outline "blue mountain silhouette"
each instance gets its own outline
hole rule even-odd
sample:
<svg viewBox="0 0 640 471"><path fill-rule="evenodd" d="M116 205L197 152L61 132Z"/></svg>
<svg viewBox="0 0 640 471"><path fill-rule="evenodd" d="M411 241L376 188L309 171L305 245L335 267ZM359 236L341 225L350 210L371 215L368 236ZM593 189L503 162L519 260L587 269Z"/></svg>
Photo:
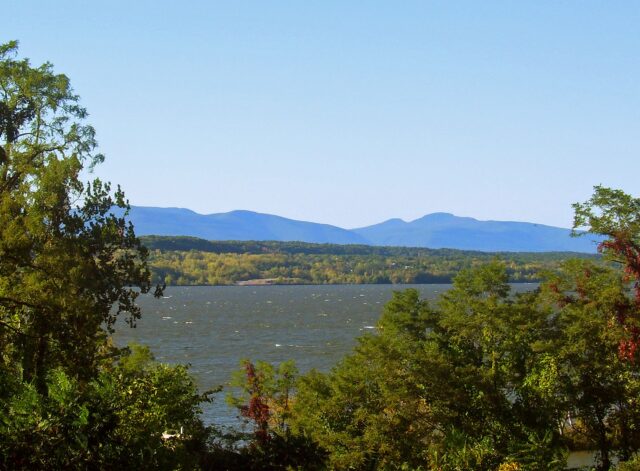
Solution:
<svg viewBox="0 0 640 471"><path fill-rule="evenodd" d="M295 220L273 215L241 210L215 214L203 215L187 209L133 206L129 218L134 224L137 235L191 236L209 240L249 240L298 241L314 243L353 244L461 249L465 250L529 252L556 251L568 251L592 253L596 251L597 236L570 237L570 229L524 222L496 221L482 221L467 217L460 217L447 213L433 213L409 222L394 218L371 226L350 230L330 225Z"/></svg>

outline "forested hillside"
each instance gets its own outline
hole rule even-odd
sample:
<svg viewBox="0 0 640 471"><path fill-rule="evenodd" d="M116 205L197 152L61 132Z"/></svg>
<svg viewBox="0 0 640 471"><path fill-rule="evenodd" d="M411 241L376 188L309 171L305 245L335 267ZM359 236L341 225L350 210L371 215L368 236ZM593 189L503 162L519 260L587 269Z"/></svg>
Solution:
<svg viewBox="0 0 640 471"><path fill-rule="evenodd" d="M563 260L577 257L598 260L599 256L566 252L534 253L492 253L446 249L435 249L396 247L380 247L360 245L315 244L298 242L210 241L189 237L172 237L146 236L141 239L150 251L150 266L155 280L170 285L227 285L251 280L257 283L284 284L328 284L351 283L355 284L372 283L384 284L439 283L449 282L461 270L483 264L495 259L505 262L510 282L534 282L539 280L543 271L555 271Z"/></svg>

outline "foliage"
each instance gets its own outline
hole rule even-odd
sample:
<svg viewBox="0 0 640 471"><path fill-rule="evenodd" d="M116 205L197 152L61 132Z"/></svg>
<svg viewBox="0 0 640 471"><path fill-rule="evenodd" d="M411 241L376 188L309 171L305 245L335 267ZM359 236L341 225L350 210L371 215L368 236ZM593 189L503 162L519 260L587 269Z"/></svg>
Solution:
<svg viewBox="0 0 640 471"><path fill-rule="evenodd" d="M448 283L461 270L481 265L496 259L504 261L511 282L532 282L541 280L540 271L557 270L561 262L571 257L598 259L595 255L569 253L489 253L443 249L434 249L303 243L299 242L209 241L188 237L172 237L146 236L141 239L150 250L149 260L154 280L171 285L223 285L252 280L264 280L268 283L285 284L301 284L376 283L391 284L424 283Z"/></svg>
<svg viewBox="0 0 640 471"><path fill-rule="evenodd" d="M236 394L229 394L227 398L230 404L237 407L242 417L253 423L254 430L248 447L241 449L234 469L276 470L281 469L324 469L325 454L305 434L293 434L290 428L290 418L292 409L294 388L297 377L297 369L292 361L283 362L276 367L266 362L258 362L254 364L248 360L243 360L241 369L234 376L231 385L237 388Z"/></svg>
<svg viewBox="0 0 640 471"><path fill-rule="evenodd" d="M620 340L619 346L620 354L631 361L637 361L640 354L638 347L640 343L640 199L631 196L619 190L615 190L596 185L593 196L586 202L574 204L575 215L574 222L574 230L586 227L590 233L603 235L609 237L598 245L598 249L605 257L622 265L625 273L625 280L633 282L635 297L633 305L626 304L623 309L618 309L616 317L618 322L624 327L625 335Z"/></svg>
<svg viewBox="0 0 640 471"><path fill-rule="evenodd" d="M579 435L593 447L599 450L603 464L603 469L607 469L611 452L617 448L623 458L627 458L640 444L637 431L640 410L635 400L639 393L636 366L619 353L619 340L624 335L624 328L617 321L619 310L626 310L633 301L627 294L627 287L619 273L575 261L567 264L562 275L551 278L544 288L540 302L554 304L557 324L555 336L549 347L549 353L553 352L557 373L555 391L564 402L563 407L574 423L571 429L572 434Z"/></svg>
<svg viewBox="0 0 640 471"><path fill-rule="evenodd" d="M564 264L560 274L551 274L539 291L512 297L504 268L498 262L460 273L436 306L430 306L412 290L396 293L384 312L376 334L360 338L358 347L328 374L310 372L299 380L292 421L294 432L307 434L329 453L330 469L398 469L403 466L448 470L475 469L563 469L567 450L580 435L590 449L599 449L602 457L600 469L608 469L613 452L626 459L640 447L637 368L617 354L617 341L622 331L614 321L617 306L631 302L619 272L581 260Z"/></svg>
<svg viewBox="0 0 640 471"><path fill-rule="evenodd" d="M27 59L16 60L17 42L0 45L0 469L189 469L195 467L205 444L207 431L199 419L199 404L209 396L199 394L185 367L155 364L147 348L135 347L121 352L112 345L109 336L116 318L123 313L132 327L141 315L135 297L150 290L150 273L146 264L147 252L124 217L115 216L112 208L129 209L123 193L98 180L83 185L80 174L104 159L97 152L94 128L84 123L87 116L65 75L55 74L50 63L34 68ZM163 431L183 428L179 435L163 439Z"/></svg>
<svg viewBox="0 0 640 471"><path fill-rule="evenodd" d="M140 237L146 247L152 250L188 252L192 251L222 254L226 253L241 254L263 254L268 253L342 256L340 255L359 256L401 257L433 257L448 259L467 257L471 258L476 257L488 260L501 255L506 257L514 255L523 261L531 261L542 260L549 261L565 259L571 256L578 257L594 258L594 255L570 252L498 252L494 253L478 251L455 249L434 249L419 247L389 246L378 246L355 244L314 243L294 241L254 241L206 240L195 237L185 236L165 236L145 235Z"/></svg>
<svg viewBox="0 0 640 471"><path fill-rule="evenodd" d="M640 470L640 455L635 455L634 457L627 461L621 462L614 468L618 471L636 471Z"/></svg>
<svg viewBox="0 0 640 471"><path fill-rule="evenodd" d="M639 202L622 193L597 187L592 200L576 207L576 228L586 226L592 232L612 237L600 245L607 258L623 263L624 274L613 267L584 259L564 261L546 273L538 291L515 296L510 295L508 271L500 261L459 271L453 286L434 307L419 299L414 289L396 293L384 312L376 333L359 338L359 345L328 374L313 371L300 378L291 421L293 432L311 437L327 454L330 469L392 469L489 470L498 469L556 470L565 468L567 447L599 450L598 470L610 469L613 455L626 462L640 449L640 384L635 350L630 347L636 343L640 272L636 268L640 223ZM628 281L636 282L634 296L629 296Z"/></svg>
<svg viewBox="0 0 640 471"><path fill-rule="evenodd" d="M79 174L86 166L90 168L104 158L94 151L97 145L93 128L84 123L87 114L72 90L66 76L54 73L50 63L33 68L27 59L16 60L17 44L12 42L0 47L0 204L0 356L5 368L17 369L26 382L34 380L39 391L43 393L49 371L59 367L72 374L87 378L95 374L106 331L110 330L118 314L126 313L131 324L141 315L134 301L138 294L150 289L149 273L145 262L147 253L135 236L132 226L110 212L113 206L126 208L127 204L120 189L112 193L109 185L97 180L85 185L79 180Z"/></svg>
<svg viewBox="0 0 640 471"><path fill-rule="evenodd" d="M198 394L195 385L184 367L158 364L151 361L141 362L124 353L116 367L102 370L98 376L88 382L83 382L67 374L60 368L50 371L47 381L47 395L41 395L31 383L20 383L0 409L0 469L165 469L194 469L203 451L207 432L199 418L199 404L208 398L207 394ZM183 431L175 438L163 439L162 433L170 430Z"/></svg>
<svg viewBox="0 0 640 471"><path fill-rule="evenodd" d="M436 433L433 415L439 413L426 402L418 380L424 371L417 361L416 342L425 329L414 329L430 320L430 311L426 304L418 300L417 292L411 290L395 295L383 314L381 334L362 337L353 355L344 358L329 376L314 371L301 378L294 408L294 428L297 433L309 433L330 455L330 467L337 469L368 469L403 464L413 466L420 465L426 451L421 438Z"/></svg>

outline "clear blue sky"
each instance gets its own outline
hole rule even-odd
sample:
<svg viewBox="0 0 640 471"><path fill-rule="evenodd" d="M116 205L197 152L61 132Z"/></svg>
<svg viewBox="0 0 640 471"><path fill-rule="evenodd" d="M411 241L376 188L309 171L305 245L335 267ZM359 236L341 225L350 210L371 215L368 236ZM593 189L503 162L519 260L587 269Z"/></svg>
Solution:
<svg viewBox="0 0 640 471"><path fill-rule="evenodd" d="M408 220L439 210L481 219L524 220L568 227L571 223L571 203L589 198L593 184L604 184L640 196L640 1L607 1L317 1L66 1L4 0L0 41L19 39L22 55L37 63L48 60L69 77L88 110L107 161L95 173L123 186L132 204L185 207L204 213L246 209L347 227L369 225L395 216Z"/></svg>

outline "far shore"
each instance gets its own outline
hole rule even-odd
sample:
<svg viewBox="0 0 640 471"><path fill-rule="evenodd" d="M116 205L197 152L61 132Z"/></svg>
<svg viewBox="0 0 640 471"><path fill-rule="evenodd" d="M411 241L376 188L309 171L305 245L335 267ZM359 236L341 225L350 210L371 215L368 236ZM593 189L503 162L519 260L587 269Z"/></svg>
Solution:
<svg viewBox="0 0 640 471"><path fill-rule="evenodd" d="M175 284L167 285L167 288L180 287L201 287L208 286L212 287L237 286L327 286L351 286L360 285L364 286L373 285L404 286L427 285L450 285L453 281L443 281L427 283L315 283L303 280L287 279L276 279L270 278L268 279L254 279L238 281L230 284ZM515 284L519 285L526 284L539 284L541 281L509 281L509 284Z"/></svg>

